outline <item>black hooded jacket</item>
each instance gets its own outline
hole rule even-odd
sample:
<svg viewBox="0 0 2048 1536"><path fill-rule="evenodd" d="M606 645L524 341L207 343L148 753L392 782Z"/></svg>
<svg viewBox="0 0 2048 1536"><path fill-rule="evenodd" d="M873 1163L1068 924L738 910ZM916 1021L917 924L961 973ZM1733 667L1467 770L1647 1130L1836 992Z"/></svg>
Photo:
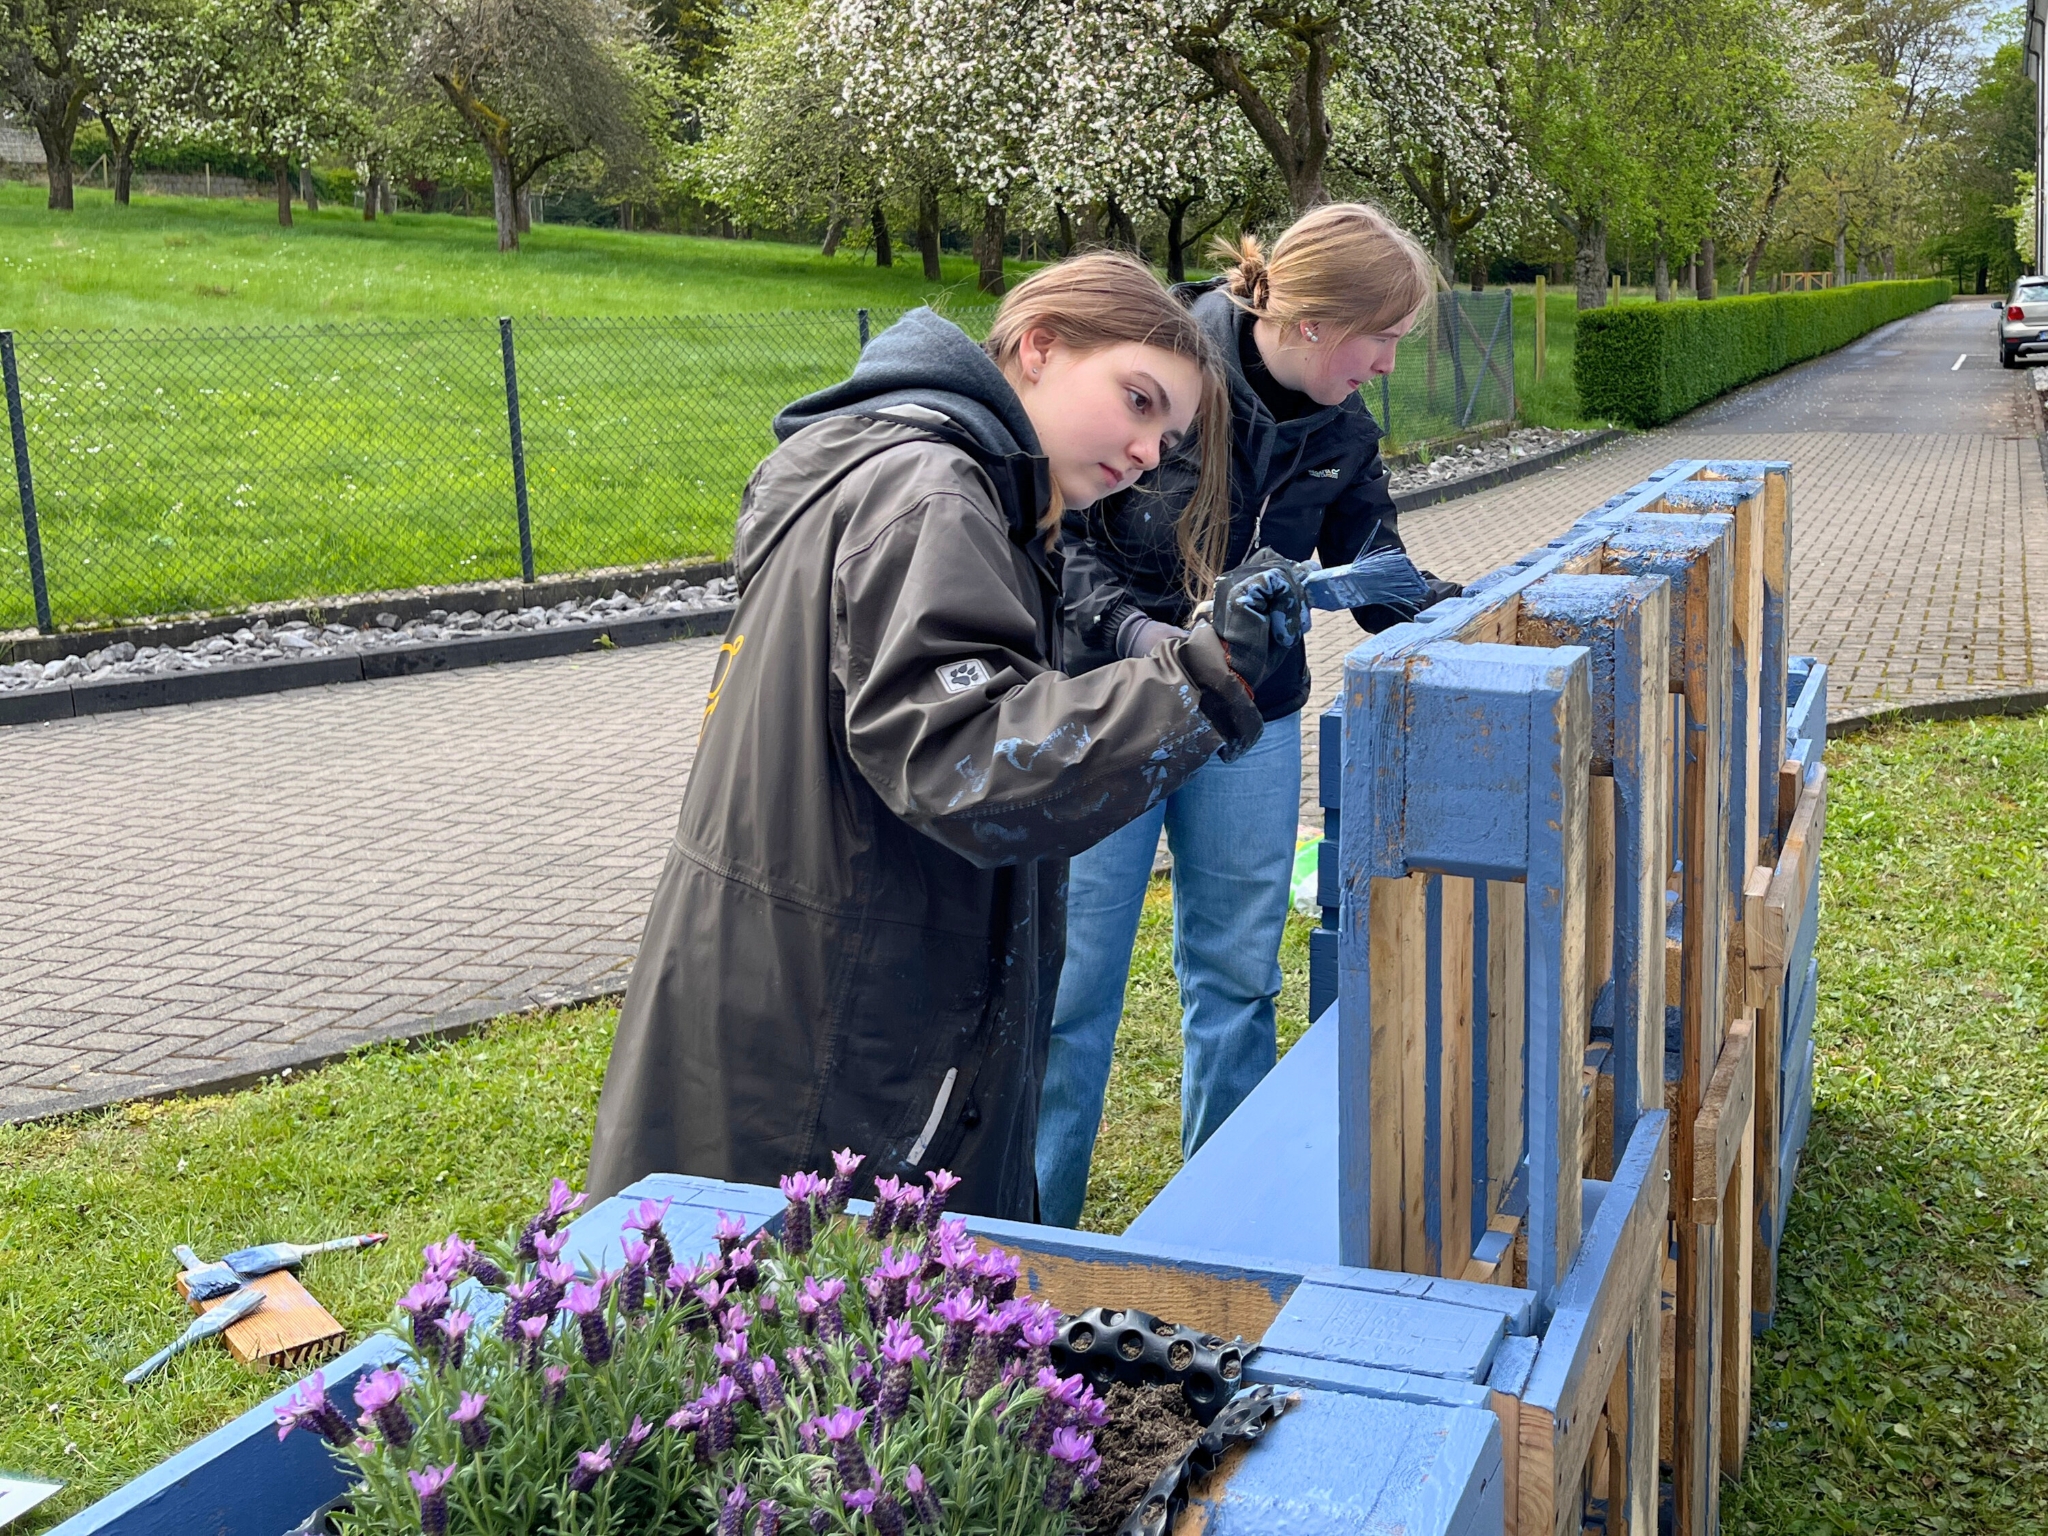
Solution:
<svg viewBox="0 0 2048 1536"><path fill-rule="evenodd" d="M1379 446L1382 431L1358 394L1304 416L1279 422L1246 378L1240 359L1241 335L1254 319L1232 302L1220 279L1175 288L1222 354L1229 372L1233 436L1230 534L1224 570L1236 565L1261 544L1297 561L1317 555L1325 566L1342 564L1381 548L1403 548ZM1200 447L1192 433L1176 452L1127 490L1065 517L1065 591L1068 608L1067 668L1077 674L1116 660L1116 631L1133 608L1154 619L1186 628L1192 612L1174 529L1199 479ZM1270 721L1302 708L1310 688L1305 646L1300 644L1255 692L1260 713ZM1396 621L1398 616L1366 608L1353 615L1371 633Z"/></svg>
<svg viewBox="0 0 2048 1536"><path fill-rule="evenodd" d="M780 1173L821 1168L841 1145L869 1154L866 1173L911 1176L946 1165L963 1177L952 1204L963 1211L1027 1219L1035 1213L1034 1136L1054 992L1063 955L1066 861L1168 794L1225 743L1203 712L1212 689L1240 689L1207 625L1143 657L1075 679L1059 670L1059 556L1037 531L1050 491L1029 418L999 370L959 328L922 309L873 341L850 380L790 407L775 423L783 442L749 481L735 537L740 603L726 635L681 813L625 998L600 1104L588 1188L601 1196L656 1170L771 1184Z"/></svg>

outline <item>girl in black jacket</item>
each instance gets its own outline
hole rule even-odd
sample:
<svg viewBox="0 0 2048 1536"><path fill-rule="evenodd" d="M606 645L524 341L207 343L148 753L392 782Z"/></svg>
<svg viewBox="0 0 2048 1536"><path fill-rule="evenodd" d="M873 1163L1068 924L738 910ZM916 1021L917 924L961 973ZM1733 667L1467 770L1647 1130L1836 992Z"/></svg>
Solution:
<svg viewBox="0 0 2048 1536"><path fill-rule="evenodd" d="M1215 576L1261 548L1332 567L1383 550L1394 570L1387 603L1354 613L1367 633L1410 618L1433 593L1403 554L1374 420L1358 391L1394 367L1396 343L1415 323L1435 284L1434 267L1416 242L1370 206L1338 203L1305 215L1266 253L1252 236L1220 252L1234 263L1224 277L1175 290L1226 362L1232 401L1231 499L1227 521L1193 507L1200 466L1190 444L1124 492L1067 514L1068 669L1077 672L1140 654L1185 632ZM1301 768L1299 715L1310 689L1304 646L1297 643L1255 693L1266 728L1258 747L1233 762L1212 762L1152 810L1071 862L1067 955L1059 987L1037 1149L1042 1219L1071 1226L1080 1215L1140 911L1162 824L1174 857L1175 963L1184 1007L1183 1149L1190 1156L1270 1068L1276 1056L1274 1003L1296 837Z"/></svg>

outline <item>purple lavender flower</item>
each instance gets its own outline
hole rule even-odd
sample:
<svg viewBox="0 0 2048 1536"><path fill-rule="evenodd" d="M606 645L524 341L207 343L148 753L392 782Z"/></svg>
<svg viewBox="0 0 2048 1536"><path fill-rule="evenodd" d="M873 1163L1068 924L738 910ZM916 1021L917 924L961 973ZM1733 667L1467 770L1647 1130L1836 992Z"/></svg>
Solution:
<svg viewBox="0 0 2048 1536"><path fill-rule="evenodd" d="M611 1358L612 1344L604 1316L602 1287L593 1284L580 1283L570 1286L562 1308L576 1317L580 1328L585 1356L593 1366L603 1365Z"/></svg>
<svg viewBox="0 0 2048 1536"><path fill-rule="evenodd" d="M779 1412L784 1407L786 1398L778 1366L772 1357L765 1356L753 1362L751 1372L754 1400L762 1411L768 1413Z"/></svg>
<svg viewBox="0 0 2048 1536"><path fill-rule="evenodd" d="M830 1214L837 1214L845 1210L856 1175L865 1158L848 1148L833 1153L835 1174L827 1190L827 1205Z"/></svg>
<svg viewBox="0 0 2048 1536"><path fill-rule="evenodd" d="M772 1499L763 1499L755 1507L756 1528L754 1536L778 1536L783 1512L778 1504Z"/></svg>
<svg viewBox="0 0 2048 1536"><path fill-rule="evenodd" d="M935 1229L944 1212L948 1198L961 1181L957 1175L946 1169L935 1169L927 1174L928 1192L925 1197L922 1214L923 1224L928 1232Z"/></svg>
<svg viewBox="0 0 2048 1536"><path fill-rule="evenodd" d="M615 1456L615 1467L624 1468L633 1460L654 1431L636 1414Z"/></svg>
<svg viewBox="0 0 2048 1536"><path fill-rule="evenodd" d="M537 1259L543 1261L558 1259L563 1250L568 1246L569 1234L564 1231L559 1233L549 1234L545 1233L537 1235L534 1243Z"/></svg>
<svg viewBox="0 0 2048 1536"><path fill-rule="evenodd" d="M801 1345L790 1345L784 1351L784 1360L792 1372L801 1380L808 1380L813 1366L813 1351Z"/></svg>
<svg viewBox="0 0 2048 1536"><path fill-rule="evenodd" d="M452 1369L460 1369L463 1362L468 1331L474 1320L472 1313L462 1310L454 1310L435 1320L434 1327L443 1336L438 1352L441 1363Z"/></svg>
<svg viewBox="0 0 2048 1536"><path fill-rule="evenodd" d="M841 1493L841 1498L847 1509L852 1512L855 1519L872 1511L876 1501L876 1492L871 1489L855 1489Z"/></svg>
<svg viewBox="0 0 2048 1536"><path fill-rule="evenodd" d="M594 1450L578 1451L575 1464L568 1478L568 1485L572 1492L587 1493L601 1477L613 1469L610 1441L605 1441Z"/></svg>
<svg viewBox="0 0 2048 1536"><path fill-rule="evenodd" d="M561 1400L566 1391L566 1383L569 1373L567 1368L562 1366L548 1366L543 1369L542 1403L544 1407L551 1408Z"/></svg>
<svg viewBox="0 0 2048 1536"><path fill-rule="evenodd" d="M444 1241L427 1245L422 1251L425 1277L450 1286L463 1271L466 1256L475 1250L457 1234L451 1234Z"/></svg>
<svg viewBox="0 0 2048 1536"><path fill-rule="evenodd" d="M552 1180L548 1202L541 1216L543 1230L552 1237L564 1220L584 1203L586 1195L571 1190L565 1181L557 1177Z"/></svg>
<svg viewBox="0 0 2048 1536"><path fill-rule="evenodd" d="M880 1392L879 1383L871 1366L865 1361L856 1360L851 1366L850 1375L857 1402L865 1408L872 1408L878 1403Z"/></svg>
<svg viewBox="0 0 2048 1536"><path fill-rule="evenodd" d="M1006 1327L997 1315L984 1313L975 1323L975 1333L963 1390L968 1403L977 1402L997 1384L1003 1347L1002 1342Z"/></svg>
<svg viewBox="0 0 2048 1536"><path fill-rule="evenodd" d="M877 1242L887 1238L894 1228L896 1208L903 1191L903 1184L892 1176L876 1180L874 1202L866 1228L868 1235Z"/></svg>
<svg viewBox="0 0 2048 1536"><path fill-rule="evenodd" d="M736 1249L729 1257L728 1262L730 1273L734 1282L742 1292L751 1292L758 1286L760 1279L755 1243L751 1241Z"/></svg>
<svg viewBox="0 0 2048 1536"><path fill-rule="evenodd" d="M720 1312L717 1320L720 1337L728 1341L736 1335L746 1333L752 1320L744 1304L736 1304Z"/></svg>
<svg viewBox="0 0 2048 1536"><path fill-rule="evenodd" d="M630 1317L645 1310L650 1261L654 1253L650 1245L637 1239L626 1239L621 1246L625 1265L618 1284L621 1311Z"/></svg>
<svg viewBox="0 0 2048 1536"><path fill-rule="evenodd" d="M1032 1304L1029 1314L1024 1318L1021 1329L1021 1344L1028 1351L1030 1366L1034 1373L1045 1371L1050 1365L1050 1346L1058 1336L1060 1318L1057 1309L1041 1304Z"/></svg>
<svg viewBox="0 0 2048 1536"><path fill-rule="evenodd" d="M810 1530L820 1536L830 1528L833 1519L827 1509L822 1506L814 1506L807 1517L807 1524Z"/></svg>
<svg viewBox="0 0 2048 1536"><path fill-rule="evenodd" d="M1007 1302L1014 1297L1016 1283L1021 1273L1021 1263L1016 1257L999 1249L992 1249L978 1260L976 1266L976 1288L985 1298L996 1303Z"/></svg>
<svg viewBox="0 0 2048 1536"><path fill-rule="evenodd" d="M718 1316L726 1296L732 1289L731 1281L708 1281L696 1285L691 1294L698 1306L685 1312L684 1325L690 1332L700 1332Z"/></svg>
<svg viewBox="0 0 2048 1536"><path fill-rule="evenodd" d="M920 1523L937 1528L943 1523L943 1511L935 1492L931 1489L920 1467L914 1463L906 1469L904 1477L905 1487L911 1501L913 1512Z"/></svg>
<svg viewBox="0 0 2048 1536"><path fill-rule="evenodd" d="M988 1314L985 1304L968 1289L960 1289L947 1294L934 1309L936 1315L946 1326L940 1353L940 1368L949 1372L960 1370L965 1362L978 1325Z"/></svg>
<svg viewBox="0 0 2048 1536"><path fill-rule="evenodd" d="M894 1210L893 1231L900 1233L918 1232L922 1230L923 1207L926 1199L926 1191L921 1187L905 1184L901 1188Z"/></svg>
<svg viewBox="0 0 2048 1536"><path fill-rule="evenodd" d="M885 1246L873 1274L881 1283L881 1308L884 1321L901 1316L908 1304L908 1287L922 1268L922 1257L907 1248L900 1252Z"/></svg>
<svg viewBox="0 0 2048 1536"><path fill-rule="evenodd" d="M354 1392L355 1403L364 1411L364 1423L374 1422L391 1448L402 1449L410 1443L414 1435L414 1426L399 1400L406 1387L405 1378L395 1369L380 1368L359 1381Z"/></svg>
<svg viewBox="0 0 2048 1536"><path fill-rule="evenodd" d="M487 1447L491 1432L490 1425L483 1415L488 1399L487 1393L463 1392L457 1408L448 1414L449 1421L457 1425L463 1446L473 1453L480 1453Z"/></svg>
<svg viewBox="0 0 2048 1536"><path fill-rule="evenodd" d="M673 1203L671 1198L656 1199L642 1200L622 1225L623 1229L641 1232L651 1252L655 1273L664 1275L674 1263L674 1254L662 1223Z"/></svg>
<svg viewBox="0 0 2048 1536"><path fill-rule="evenodd" d="M781 1177L779 1184L787 1202L782 1229L782 1243L787 1252L796 1257L808 1254L813 1242L813 1226L816 1203L826 1190L824 1182L814 1173L805 1172Z"/></svg>
<svg viewBox="0 0 2048 1536"><path fill-rule="evenodd" d="M464 1242L459 1269L487 1287L502 1287L508 1278L503 1269L471 1243Z"/></svg>
<svg viewBox="0 0 2048 1536"><path fill-rule="evenodd" d="M1079 1427L1091 1432L1101 1430L1109 1421L1109 1410L1105 1401L1090 1388L1084 1386L1072 1409L1073 1422Z"/></svg>
<svg viewBox="0 0 2048 1536"><path fill-rule="evenodd" d="M877 1406L878 1417L885 1423L896 1421L907 1411L915 1362L930 1359L925 1342L908 1319L897 1318L887 1323L880 1353L886 1365Z"/></svg>
<svg viewBox="0 0 2048 1536"><path fill-rule="evenodd" d="M860 1446L859 1432L869 1410L842 1405L818 1420L818 1428L831 1446L831 1452L843 1485L850 1490L866 1489L871 1485L872 1477Z"/></svg>
<svg viewBox="0 0 2048 1536"><path fill-rule="evenodd" d="M548 1283L536 1277L506 1285L504 1293L507 1303L500 1331L506 1341L516 1341L519 1336L518 1330L521 1320L541 1310L536 1301L546 1292Z"/></svg>
<svg viewBox="0 0 2048 1536"><path fill-rule="evenodd" d="M1034 1384L1044 1394L1020 1441L1024 1449L1035 1454L1046 1454L1053 1433L1069 1424L1087 1384L1081 1376L1061 1377L1049 1367L1037 1371Z"/></svg>
<svg viewBox="0 0 2048 1536"><path fill-rule="evenodd" d="M764 1324L772 1324L779 1321L780 1306L776 1293L772 1290L761 1290L756 1297L756 1311Z"/></svg>
<svg viewBox="0 0 2048 1536"><path fill-rule="evenodd" d="M719 1211L715 1232L716 1241L722 1259L728 1259L746 1237L747 1226L742 1218Z"/></svg>
<svg viewBox="0 0 2048 1536"><path fill-rule="evenodd" d="M820 1340L829 1344L845 1337L846 1327L841 1301L845 1288L845 1281L836 1277L821 1280L808 1275L803 1282L803 1294L799 1301L799 1313L805 1313L804 1300L813 1303L814 1321L807 1317L807 1332L813 1325Z"/></svg>
<svg viewBox="0 0 2048 1536"><path fill-rule="evenodd" d="M537 1293L530 1310L534 1313L552 1313L560 1305L568 1285L575 1280L575 1272L570 1265L551 1259L543 1259L536 1266L537 1277L543 1282L543 1290Z"/></svg>
<svg viewBox="0 0 2048 1536"><path fill-rule="evenodd" d="M743 1396L739 1388L729 1377L721 1376L699 1396L698 1401L705 1413L704 1438L712 1454L721 1455L731 1449L737 1434L736 1406Z"/></svg>
<svg viewBox="0 0 2048 1536"><path fill-rule="evenodd" d="M527 1316L517 1325L519 1334L518 1355L520 1365L527 1370L535 1369L539 1364L541 1356L541 1342L549 1324L549 1316Z"/></svg>
<svg viewBox="0 0 2048 1536"><path fill-rule="evenodd" d="M749 1367L749 1340L745 1331L741 1330L714 1347L714 1355L723 1373L738 1379L743 1379Z"/></svg>
<svg viewBox="0 0 2048 1536"><path fill-rule="evenodd" d="M878 1536L904 1536L906 1523L903 1511L897 1500L885 1490L878 1490L871 1512L871 1518Z"/></svg>
<svg viewBox="0 0 2048 1536"><path fill-rule="evenodd" d="M742 1536L744 1522L749 1506L749 1500L744 1484L733 1487L721 1502L717 1528L717 1536Z"/></svg>
<svg viewBox="0 0 2048 1536"><path fill-rule="evenodd" d="M352 1437L347 1420L328 1395L323 1372L316 1371L302 1381L283 1407L274 1410L280 1442L294 1429L302 1426L314 1430L335 1447L347 1447Z"/></svg>
<svg viewBox="0 0 2048 1536"><path fill-rule="evenodd" d="M1089 1477L1099 1466L1101 1460L1094 1454L1092 1437L1064 1427L1053 1435L1047 1452L1054 1464L1043 1497L1045 1508L1056 1511L1065 1509L1071 1500L1077 1479Z"/></svg>
<svg viewBox="0 0 2048 1536"><path fill-rule="evenodd" d="M454 1463L446 1466L409 1471L407 1476L419 1500L421 1525L424 1536L444 1536L448 1522L446 1487L458 1468Z"/></svg>
<svg viewBox="0 0 2048 1536"><path fill-rule="evenodd" d="M426 1279L413 1285L398 1302L398 1308L410 1315L412 1336L415 1348L424 1353L438 1354L432 1323L447 1311L449 1304L449 1291L446 1283L437 1279Z"/></svg>

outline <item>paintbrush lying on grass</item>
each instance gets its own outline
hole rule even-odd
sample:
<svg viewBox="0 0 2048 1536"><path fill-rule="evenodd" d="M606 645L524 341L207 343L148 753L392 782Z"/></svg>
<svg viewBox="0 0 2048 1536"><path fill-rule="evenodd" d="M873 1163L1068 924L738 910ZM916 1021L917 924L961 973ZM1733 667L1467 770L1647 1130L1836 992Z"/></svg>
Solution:
<svg viewBox="0 0 2048 1536"><path fill-rule="evenodd" d="M232 1297L213 1310L193 1320L178 1338L126 1374L122 1380L130 1386L137 1385L196 1342L223 1332L234 1323L253 1312L263 1304L264 1298L261 1292L249 1290Z"/></svg>
<svg viewBox="0 0 2048 1536"><path fill-rule="evenodd" d="M198 1272L186 1278L190 1299L199 1303L230 1292L248 1280L283 1269L296 1270L307 1257L322 1253L358 1249L378 1245L387 1239L384 1233L368 1233L311 1245L279 1243L246 1248L226 1255L216 1264L206 1267L189 1248L181 1244L173 1250L175 1258Z"/></svg>

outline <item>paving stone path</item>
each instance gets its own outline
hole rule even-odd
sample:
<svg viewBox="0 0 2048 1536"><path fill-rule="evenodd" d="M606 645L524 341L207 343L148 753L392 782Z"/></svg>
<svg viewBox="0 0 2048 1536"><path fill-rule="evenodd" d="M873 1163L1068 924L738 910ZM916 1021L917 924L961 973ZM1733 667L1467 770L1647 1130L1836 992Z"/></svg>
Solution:
<svg viewBox="0 0 2048 1536"><path fill-rule="evenodd" d="M691 762L716 642L687 641L599 654L0 730L0 781L12 786L0 823L0 1118L26 1118L177 1088L240 1081L379 1039L453 1027L508 1010L622 986ZM1558 532L1583 511L1676 457L1785 458L1795 464L1794 642L1831 662L1837 714L1884 703L2048 686L2048 497L2022 385L1986 354L1937 375L1991 334L1988 317L1956 304L1659 432L1603 448L1538 477L1412 515L1404 531L1423 562L1450 576L1474 576ZM1311 635L1320 706L1334 689L1349 636L1340 618ZM1927 379L1882 409L1902 357ZM1313 811L1313 733L1303 811ZM1813 411L1817 392L1842 404Z"/></svg>

